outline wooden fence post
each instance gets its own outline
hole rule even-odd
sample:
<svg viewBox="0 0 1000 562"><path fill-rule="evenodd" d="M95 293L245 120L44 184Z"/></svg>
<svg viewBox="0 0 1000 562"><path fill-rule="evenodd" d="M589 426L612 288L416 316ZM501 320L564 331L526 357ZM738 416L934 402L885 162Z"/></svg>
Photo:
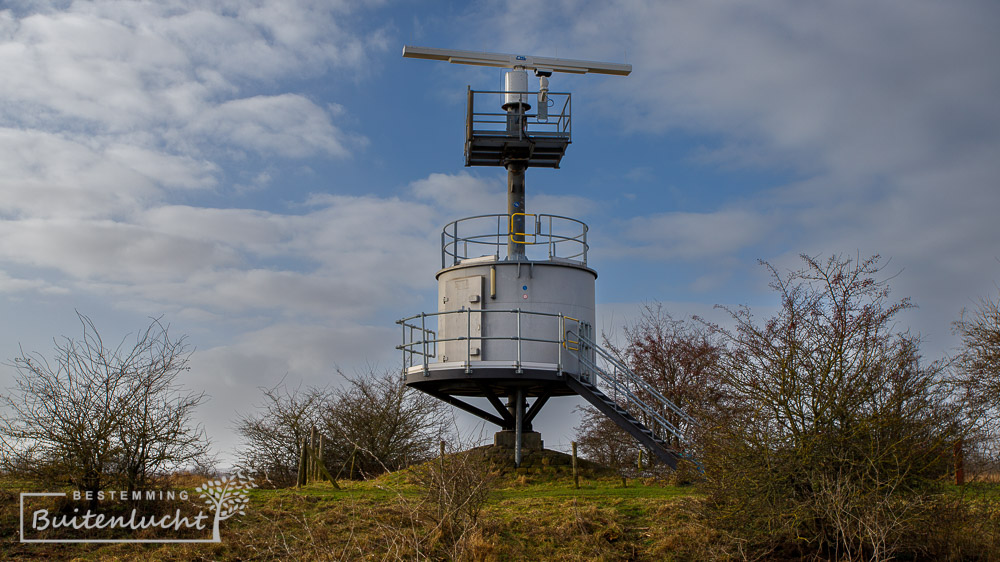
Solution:
<svg viewBox="0 0 1000 562"><path fill-rule="evenodd" d="M323 461L324 437L322 433L318 433L317 460L317 479L320 480L325 479L323 473L321 469L325 469L325 464Z"/></svg>
<svg viewBox="0 0 1000 562"><path fill-rule="evenodd" d="M297 486L301 486L305 485L306 481L307 446L307 439L303 436L300 442L300 451L297 478Z"/></svg>
<svg viewBox="0 0 1000 562"><path fill-rule="evenodd" d="M579 478L577 460L577 443L574 441L571 442L572 454L572 470L574 481L574 485L576 489L579 489Z"/></svg>
<svg viewBox="0 0 1000 562"><path fill-rule="evenodd" d="M440 453L439 458L440 470L439 479L442 484L442 486L445 481L445 459L446 443L443 439L440 442Z"/></svg>
<svg viewBox="0 0 1000 562"><path fill-rule="evenodd" d="M304 486L310 482L321 480L328 480L336 489L341 489L335 478L328 470L323 460L325 437L313 427L309 436L303 436L299 444L299 457L296 483L297 487ZM352 456L352 473L353 471L353 454Z"/></svg>
<svg viewBox="0 0 1000 562"><path fill-rule="evenodd" d="M309 456L310 460L309 465L309 481L314 481L317 479L318 467L316 456L316 451L318 447L318 440L316 427L312 426L310 433L310 439Z"/></svg>
<svg viewBox="0 0 1000 562"><path fill-rule="evenodd" d="M954 446L955 479L955 483L960 486L964 485L964 466L963 443L962 439L959 439Z"/></svg>

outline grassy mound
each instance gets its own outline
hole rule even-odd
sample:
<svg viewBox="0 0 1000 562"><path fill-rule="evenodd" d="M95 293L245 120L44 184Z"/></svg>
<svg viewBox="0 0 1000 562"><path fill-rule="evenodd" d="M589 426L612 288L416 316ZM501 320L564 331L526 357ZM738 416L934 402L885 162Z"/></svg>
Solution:
<svg viewBox="0 0 1000 562"><path fill-rule="evenodd" d="M690 551L686 545L701 548L710 535L696 523L693 508L700 500L690 488L671 487L655 482L630 481L626 489L616 474L591 463L580 463L581 488L575 489L567 455L548 450L525 456L523 470L514 470L505 455L489 446L446 457L447 475L469 469L454 459L477 459L492 477L482 505L474 518L451 514L441 498L455 490L439 489L436 496L427 490L426 470L440 466L440 459L364 482L340 481L341 490L328 483L316 483L300 489L253 490L247 513L222 523L222 544L23 544L18 542L18 493L26 483L7 482L0 490L0 513L4 559L129 560L391 560L402 559L481 560L563 559L568 560L669 559ZM469 479L481 474L468 472Z"/></svg>

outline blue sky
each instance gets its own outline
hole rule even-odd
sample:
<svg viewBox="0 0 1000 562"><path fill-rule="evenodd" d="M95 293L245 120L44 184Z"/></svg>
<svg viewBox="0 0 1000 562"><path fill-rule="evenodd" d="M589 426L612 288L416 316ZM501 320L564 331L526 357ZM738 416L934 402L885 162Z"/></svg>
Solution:
<svg viewBox="0 0 1000 562"><path fill-rule="evenodd" d="M612 334L648 301L662 301L675 316L713 315L713 304L747 304L765 314L775 303L757 258L785 267L797 266L797 254L883 255L897 296L910 296L920 308L907 312L902 321L924 338L927 358L938 358L954 345L949 324L980 295L995 294L1000 276L1000 105L1000 5L992 1L692 2L362 2L296 1L14 2L0 3L0 359L9 360L22 348L49 353L52 336L79 334L74 308L92 317L105 335L117 340L160 315L197 348L184 384L211 396L199 415L221 452L233 447L232 420L259 400L257 387L277 383L340 384L336 373L398 366L396 318L434 308L439 229L450 219L504 210L504 171L462 166L465 88L499 89L500 70L400 58L403 44L631 63L629 78L555 75L550 88L574 93L574 139L561 169L528 171L528 210L573 216L589 222L601 328ZM549 406L536 423L549 446L566 448L574 425L571 400ZM0 365L0 388L11 386L12 369Z"/></svg>

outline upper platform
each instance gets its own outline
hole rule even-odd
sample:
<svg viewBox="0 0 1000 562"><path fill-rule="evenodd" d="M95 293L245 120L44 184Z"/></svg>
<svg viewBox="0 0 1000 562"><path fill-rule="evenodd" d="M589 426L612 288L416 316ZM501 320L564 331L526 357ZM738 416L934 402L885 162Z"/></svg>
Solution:
<svg viewBox="0 0 1000 562"><path fill-rule="evenodd" d="M587 267L588 244L587 240L588 226L580 220L562 216L546 214L516 213L516 217L523 217L523 221L514 221L515 215L492 214L467 217L453 221L444 227L441 234L441 269L447 268L465 263L473 263L482 259L491 259L495 261L521 260L530 261L548 261L577 266ZM524 252L515 256L508 255L509 241L524 247ZM523 224L525 232L514 232L514 225Z"/></svg>
<svg viewBox="0 0 1000 562"><path fill-rule="evenodd" d="M527 167L539 167L558 168L568 145L571 141L571 97L569 93L495 91L475 91L469 88L468 93L465 153L467 166L505 166L512 161L520 161ZM502 109L505 101L513 98L525 100L510 112ZM533 105L537 110L530 112Z"/></svg>

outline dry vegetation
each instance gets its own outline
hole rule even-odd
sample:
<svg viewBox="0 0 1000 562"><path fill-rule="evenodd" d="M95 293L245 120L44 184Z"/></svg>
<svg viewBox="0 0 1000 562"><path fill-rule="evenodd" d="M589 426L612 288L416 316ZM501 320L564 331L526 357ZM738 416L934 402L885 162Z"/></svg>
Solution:
<svg viewBox="0 0 1000 562"><path fill-rule="evenodd" d="M0 551L5 559L125 560L739 560L801 560L799 552L772 550L764 555L741 537L716 527L705 495L695 486L671 486L660 480L630 480L626 488L615 472L587 469L578 490L566 470L535 469L529 474L506 470L476 452L447 455L443 464L440 459L366 481L340 481L341 490L322 482L299 489L254 489L246 515L224 522L221 545L43 545L18 543L18 491L40 490L32 482L5 480L0 491ZM911 536L910 544L919 544L904 560L1000 560L1000 485L976 483L960 487L945 487L944 492L924 498L922 534ZM200 479L188 476L173 485L193 488Z"/></svg>
<svg viewBox="0 0 1000 562"><path fill-rule="evenodd" d="M340 491L323 482L300 489L254 490L246 515L224 523L221 545L42 545L17 543L17 492L31 488L29 483L7 481L0 495L0 525L5 556L28 559L139 560L542 560L695 559L710 551L713 534L703 526L697 513L700 500L691 487L679 488L656 482L630 482L626 489L615 474L586 471L579 490L574 489L571 475L548 470L526 475L511 471L505 474L479 454L447 455L442 472L440 459L367 481L342 481Z"/></svg>

